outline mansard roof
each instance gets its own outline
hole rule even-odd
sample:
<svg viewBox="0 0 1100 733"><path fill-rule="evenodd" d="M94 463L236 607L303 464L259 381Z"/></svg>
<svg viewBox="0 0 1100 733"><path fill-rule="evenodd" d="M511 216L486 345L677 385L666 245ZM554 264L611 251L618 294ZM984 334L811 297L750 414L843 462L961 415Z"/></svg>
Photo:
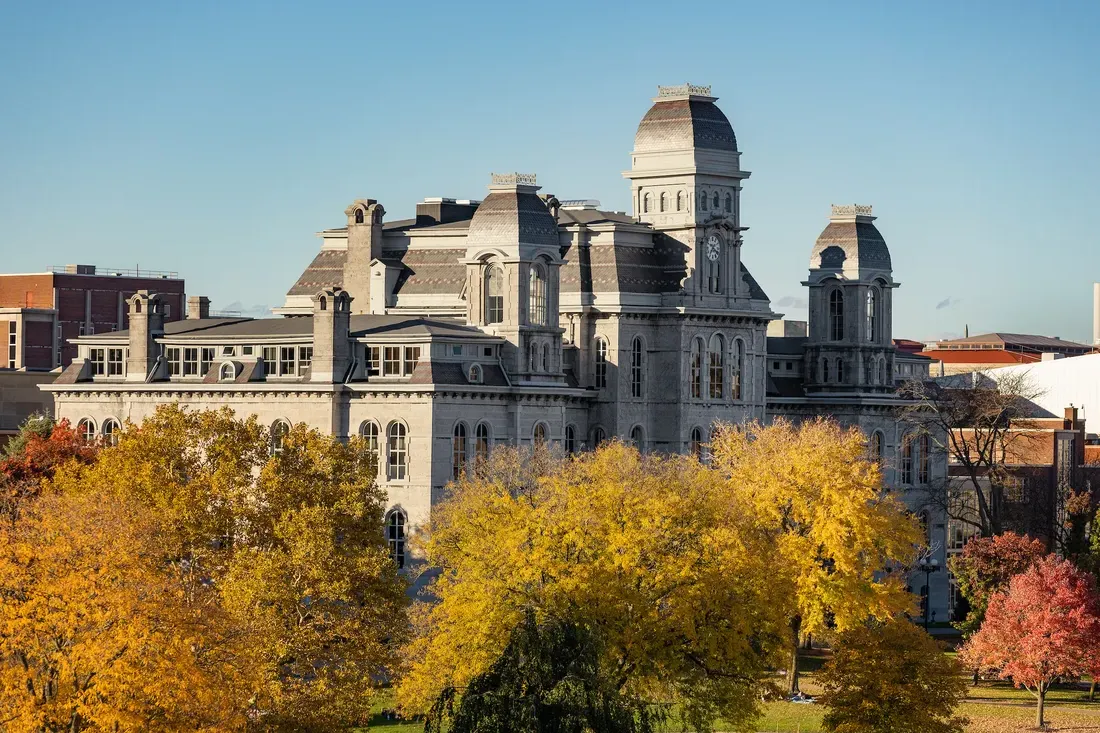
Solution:
<svg viewBox="0 0 1100 733"><path fill-rule="evenodd" d="M715 98L709 96L709 87L688 87L683 88L673 87L659 87L658 96L639 124L635 137L634 152L645 152L694 148L737 152L737 143L732 126L723 112L714 104Z"/></svg>
<svg viewBox="0 0 1100 733"><path fill-rule="evenodd" d="M810 270L821 270L849 271L863 269L892 271L891 256L885 240L873 223L876 217L872 216L870 206L839 206L833 205L829 223L818 237L812 250L810 260Z"/></svg>

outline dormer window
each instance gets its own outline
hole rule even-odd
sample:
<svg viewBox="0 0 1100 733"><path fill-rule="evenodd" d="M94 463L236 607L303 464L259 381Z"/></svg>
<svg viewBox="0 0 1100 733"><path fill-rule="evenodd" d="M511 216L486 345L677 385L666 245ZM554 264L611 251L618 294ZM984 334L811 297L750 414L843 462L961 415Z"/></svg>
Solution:
<svg viewBox="0 0 1100 733"><path fill-rule="evenodd" d="M481 384L483 381L483 374L482 367L476 363L470 366L468 373L468 381L472 384Z"/></svg>
<svg viewBox="0 0 1100 733"><path fill-rule="evenodd" d="M232 381L236 379L236 366L231 362L226 362L221 365L219 372L219 381Z"/></svg>

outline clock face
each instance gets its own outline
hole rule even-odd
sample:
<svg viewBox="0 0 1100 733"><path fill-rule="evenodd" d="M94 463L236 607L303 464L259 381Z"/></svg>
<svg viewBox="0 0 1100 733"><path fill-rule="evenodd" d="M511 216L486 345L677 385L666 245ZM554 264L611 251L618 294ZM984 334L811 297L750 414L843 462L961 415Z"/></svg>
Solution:
<svg viewBox="0 0 1100 733"><path fill-rule="evenodd" d="M717 235L712 234L707 241L707 245L706 254L708 258L713 261L718 259L720 254L720 240Z"/></svg>

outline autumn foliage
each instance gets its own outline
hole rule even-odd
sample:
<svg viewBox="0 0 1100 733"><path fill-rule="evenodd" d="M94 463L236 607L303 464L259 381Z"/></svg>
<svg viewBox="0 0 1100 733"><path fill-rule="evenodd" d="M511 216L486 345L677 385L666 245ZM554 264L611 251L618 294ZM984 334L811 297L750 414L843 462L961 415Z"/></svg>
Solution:
<svg viewBox="0 0 1100 733"><path fill-rule="evenodd" d="M1013 577L1025 571L1046 555L1046 550L1039 540L1029 538L1010 532L990 537L975 538L968 542L962 553L950 559L950 568L958 583L959 589L969 602L970 609L966 619L959 626L965 633L972 633L981 626L987 608L993 595L1006 587Z"/></svg>
<svg viewBox="0 0 1100 733"><path fill-rule="evenodd" d="M1037 698L1037 726L1043 726L1046 691L1056 679L1073 679L1090 672L1095 651L1100 648L1100 602L1093 577L1075 567L1071 562L1051 556L1039 560L1027 570L1011 579L1006 589L992 596L982 626L962 650L961 657L969 664L997 674L1032 692Z"/></svg>
<svg viewBox="0 0 1100 733"><path fill-rule="evenodd" d="M14 521L21 506L38 495L43 481L52 478L56 469L70 461L89 463L96 457L98 444L86 442L65 419L55 424L51 419L39 417L27 423L8 447L0 461L0 510L9 520Z"/></svg>
<svg viewBox="0 0 1100 733"><path fill-rule="evenodd" d="M344 444L303 427L293 428L277 454L270 456L268 431L253 420L236 420L228 411L195 413L168 406L140 425L127 428L116 447L102 448L96 461L64 463L17 520L0 530L0 716L0 728L14 730L237 730L258 726L267 729L328 730L366 720L374 688L389 666L406 627L404 584L388 554L381 529L385 497L374 481L374 455L361 440Z"/></svg>

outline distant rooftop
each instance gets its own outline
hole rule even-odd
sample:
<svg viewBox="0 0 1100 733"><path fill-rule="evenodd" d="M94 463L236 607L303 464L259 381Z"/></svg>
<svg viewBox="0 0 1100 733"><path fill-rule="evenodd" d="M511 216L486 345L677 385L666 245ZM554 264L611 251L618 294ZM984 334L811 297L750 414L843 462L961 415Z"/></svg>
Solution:
<svg viewBox="0 0 1100 733"><path fill-rule="evenodd" d="M1092 353L1095 347L1059 338L1036 335L993 332L964 338L939 341L934 345L933 350L1000 350L1033 353L1055 352L1069 354Z"/></svg>
<svg viewBox="0 0 1100 733"><path fill-rule="evenodd" d="M178 272L143 269L139 267L128 268L101 267L96 265L78 264L70 264L62 266L52 265L48 268L49 273L58 274L94 275L103 276L145 278L179 279Z"/></svg>

